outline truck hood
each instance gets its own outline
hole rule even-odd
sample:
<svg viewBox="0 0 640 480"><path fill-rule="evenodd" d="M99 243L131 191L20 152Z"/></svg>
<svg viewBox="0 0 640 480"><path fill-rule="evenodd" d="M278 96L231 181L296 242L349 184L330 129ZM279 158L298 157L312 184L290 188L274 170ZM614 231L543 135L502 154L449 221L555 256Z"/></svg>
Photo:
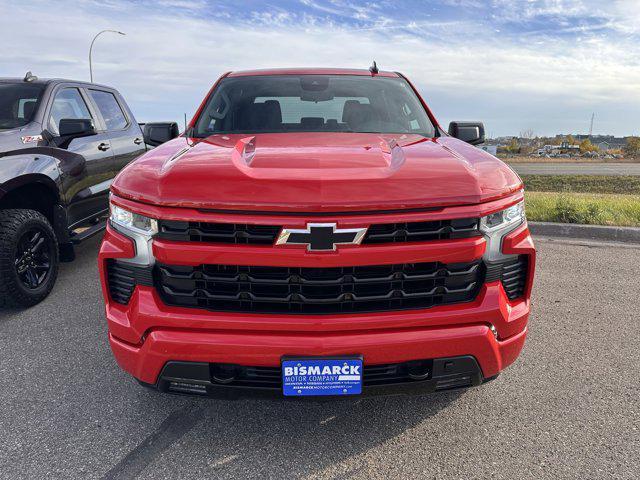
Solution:
<svg viewBox="0 0 640 480"><path fill-rule="evenodd" d="M248 135L213 135L205 139L177 138L149 152L131 164L118 175L112 186L113 192L119 196L155 205L204 209L227 210L325 212L432 208L485 202L508 195L522 188L522 181L506 164L487 153L451 137L427 138L415 135L388 135L357 133L306 133L271 133Z"/></svg>

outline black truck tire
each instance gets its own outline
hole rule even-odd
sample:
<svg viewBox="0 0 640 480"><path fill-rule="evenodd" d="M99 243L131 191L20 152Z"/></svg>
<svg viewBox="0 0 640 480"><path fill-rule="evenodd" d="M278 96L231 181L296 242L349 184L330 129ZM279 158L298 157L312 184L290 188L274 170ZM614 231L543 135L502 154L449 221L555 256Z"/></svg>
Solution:
<svg viewBox="0 0 640 480"><path fill-rule="evenodd" d="M54 285L58 274L59 259L57 238L49 221L40 212L24 209L0 210L0 307L27 307L35 305L47 297Z"/></svg>

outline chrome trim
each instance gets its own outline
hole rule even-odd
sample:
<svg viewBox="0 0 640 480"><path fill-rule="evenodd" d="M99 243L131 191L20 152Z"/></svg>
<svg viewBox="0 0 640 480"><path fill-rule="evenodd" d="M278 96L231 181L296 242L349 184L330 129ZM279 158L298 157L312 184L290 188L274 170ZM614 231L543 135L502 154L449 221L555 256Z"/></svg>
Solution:
<svg viewBox="0 0 640 480"><path fill-rule="evenodd" d="M307 245L307 251L336 251L337 245L359 245L363 240L369 227L349 229L338 229L336 223L307 223L306 229L294 229L282 228L282 229L274 245ZM310 242L287 242L291 234L311 234L311 227L331 227L334 234L339 233L354 233L355 235L354 240L350 242L337 242L333 243L333 250L312 250Z"/></svg>
<svg viewBox="0 0 640 480"><path fill-rule="evenodd" d="M494 262L509 258L517 257L517 254L506 254L502 253L502 244L504 237L514 230L527 222L526 218L526 214L524 210L524 200L515 204L516 205L523 204L522 216L510 222L506 222L490 229L483 225L486 217L481 218L479 229L486 240L487 245L483 256L486 261L490 262Z"/></svg>
<svg viewBox="0 0 640 480"><path fill-rule="evenodd" d="M109 219L111 227L133 241L135 246L135 256L131 258L118 258L118 262L128 263L138 265L151 266L155 264L155 259L152 248L153 236L150 232L143 232L138 229L134 229L123 226Z"/></svg>
<svg viewBox="0 0 640 480"><path fill-rule="evenodd" d="M170 163L176 160L185 154L189 151L191 147L189 146L188 146L183 148L177 152L168 159L167 163Z"/></svg>

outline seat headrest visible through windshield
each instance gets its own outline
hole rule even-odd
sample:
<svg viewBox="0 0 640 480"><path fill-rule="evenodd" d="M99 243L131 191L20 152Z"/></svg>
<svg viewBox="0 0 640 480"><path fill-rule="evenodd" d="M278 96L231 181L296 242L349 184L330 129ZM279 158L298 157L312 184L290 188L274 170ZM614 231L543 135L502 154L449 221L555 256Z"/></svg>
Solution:
<svg viewBox="0 0 640 480"><path fill-rule="evenodd" d="M356 131L361 130L363 126L375 120L372 106L368 104L362 104L356 100L347 100L344 105L343 110L342 121L348 124L350 129Z"/></svg>
<svg viewBox="0 0 640 480"><path fill-rule="evenodd" d="M30 119L35 109L37 103L38 102L34 100L32 101L28 101L24 103L23 108L23 118L26 120Z"/></svg>
<svg viewBox="0 0 640 480"><path fill-rule="evenodd" d="M241 124L240 128L244 130L280 130L282 125L282 117L280 103L275 100L268 100L262 103L254 103L247 105L240 116Z"/></svg>

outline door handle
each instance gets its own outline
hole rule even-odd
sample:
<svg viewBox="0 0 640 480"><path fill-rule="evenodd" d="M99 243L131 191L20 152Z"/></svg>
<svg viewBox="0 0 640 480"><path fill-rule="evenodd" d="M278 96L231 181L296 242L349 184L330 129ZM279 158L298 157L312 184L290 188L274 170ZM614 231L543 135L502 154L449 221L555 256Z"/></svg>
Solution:
<svg viewBox="0 0 640 480"><path fill-rule="evenodd" d="M97 148L102 151L106 151L109 150L110 146L109 144L105 143L100 143Z"/></svg>
<svg viewBox="0 0 640 480"><path fill-rule="evenodd" d="M133 142L134 144L139 145L142 143L142 139L138 138L136 138Z"/></svg>

